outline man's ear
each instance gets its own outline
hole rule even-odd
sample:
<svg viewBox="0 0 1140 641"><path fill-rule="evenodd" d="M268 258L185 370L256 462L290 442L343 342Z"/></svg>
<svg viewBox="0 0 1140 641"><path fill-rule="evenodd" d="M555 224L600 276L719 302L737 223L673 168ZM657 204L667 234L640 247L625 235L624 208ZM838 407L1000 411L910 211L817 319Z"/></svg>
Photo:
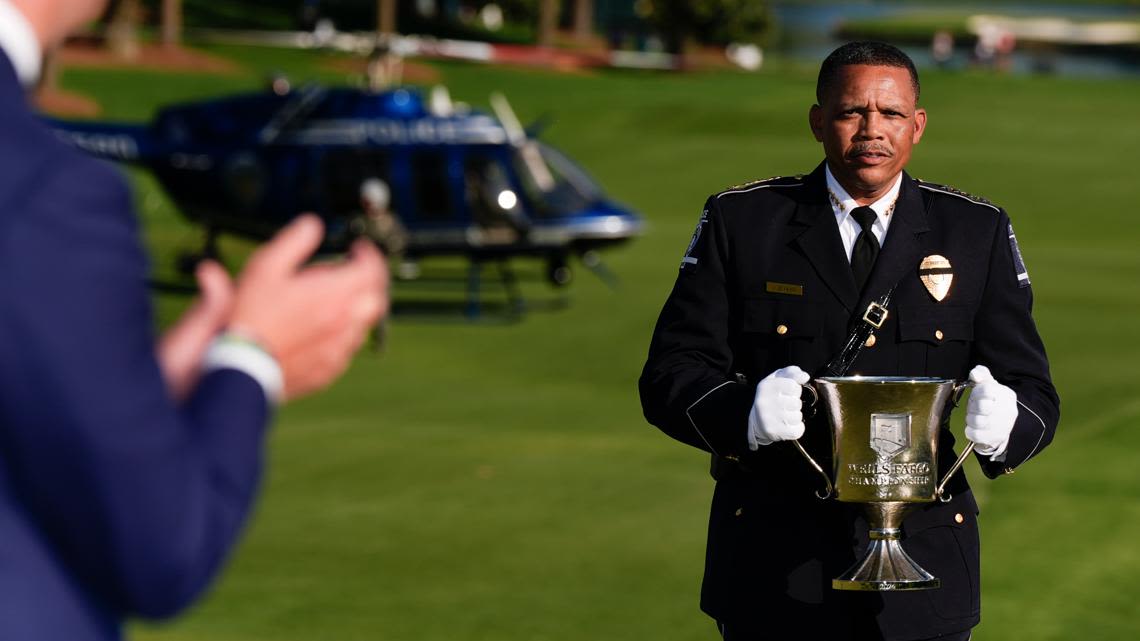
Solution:
<svg viewBox="0 0 1140 641"><path fill-rule="evenodd" d="M819 104L814 104L809 111L809 125L816 140L819 142L823 142L823 111Z"/></svg>
<svg viewBox="0 0 1140 641"><path fill-rule="evenodd" d="M924 109L918 108L915 113L915 129L912 138L912 144L918 144L925 130L927 119L927 114Z"/></svg>

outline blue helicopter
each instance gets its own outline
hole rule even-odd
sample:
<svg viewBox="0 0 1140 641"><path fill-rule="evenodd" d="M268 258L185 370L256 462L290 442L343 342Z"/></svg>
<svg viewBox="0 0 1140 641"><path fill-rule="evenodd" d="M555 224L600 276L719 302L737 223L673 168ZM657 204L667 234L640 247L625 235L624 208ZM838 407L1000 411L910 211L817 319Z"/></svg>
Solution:
<svg viewBox="0 0 1140 641"><path fill-rule="evenodd" d="M518 295L507 262L516 256L544 259L546 279L558 287L571 281L570 260L573 256L612 285L612 277L601 262L596 250L632 239L644 229L641 216L609 200L595 181L572 160L522 127L502 95L492 95L494 116L452 103L444 88L437 87L428 94L407 85L386 90L312 85L294 88L278 77L266 90L162 108L150 124L48 120L62 138L96 156L145 167L150 170L181 212L206 230L204 248L183 260L218 256L217 235L225 233L264 240L302 211L316 211L326 222L325 250L335 251L363 234L400 258L402 275L413 278L420 257L455 254L469 258L471 291L477 298L479 265L496 261L512 299Z"/></svg>

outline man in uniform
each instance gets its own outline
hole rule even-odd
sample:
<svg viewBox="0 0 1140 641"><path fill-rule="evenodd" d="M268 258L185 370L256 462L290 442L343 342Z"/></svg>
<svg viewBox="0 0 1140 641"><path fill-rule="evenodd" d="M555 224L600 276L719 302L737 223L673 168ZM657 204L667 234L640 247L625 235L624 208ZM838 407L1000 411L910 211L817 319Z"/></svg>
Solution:
<svg viewBox="0 0 1140 641"><path fill-rule="evenodd" d="M1031 316L1032 294L1009 219L1001 208L948 187L914 180L903 171L926 126L926 112L918 106L919 81L912 61L898 49L881 43L852 43L835 50L822 64L809 123L827 158L807 177L767 179L709 197L674 287L661 312L639 387L646 419L674 438L712 454L715 484L701 603L727 640L869 640L966 639L980 619L978 509L963 475L957 473L947 486L953 500L922 505L903 521L903 547L916 562L942 581L941 589L900 592L850 592L833 590L830 583L860 557L868 544L868 527L858 505L814 498L821 479L787 440L798 438L826 469L830 466L829 428L822 412L804 418L799 387L840 354L869 307L891 293L886 320L854 353L848 374L930 376L974 381L965 420L984 472L991 478L1012 472L1052 441L1060 403L1051 381L1044 348ZM939 479L954 460L953 438L945 424L939 436Z"/></svg>

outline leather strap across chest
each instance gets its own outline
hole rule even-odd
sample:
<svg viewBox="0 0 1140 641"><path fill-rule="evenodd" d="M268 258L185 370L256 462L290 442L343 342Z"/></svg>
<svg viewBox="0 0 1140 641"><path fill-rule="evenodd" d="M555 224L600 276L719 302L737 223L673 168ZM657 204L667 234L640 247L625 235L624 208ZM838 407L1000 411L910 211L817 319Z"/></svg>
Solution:
<svg viewBox="0 0 1140 641"><path fill-rule="evenodd" d="M829 362L824 371L824 375L830 377L845 376L873 333L882 327L889 315L888 306L895 287L893 286L878 299L869 304L861 319L852 330L844 346L836 356Z"/></svg>

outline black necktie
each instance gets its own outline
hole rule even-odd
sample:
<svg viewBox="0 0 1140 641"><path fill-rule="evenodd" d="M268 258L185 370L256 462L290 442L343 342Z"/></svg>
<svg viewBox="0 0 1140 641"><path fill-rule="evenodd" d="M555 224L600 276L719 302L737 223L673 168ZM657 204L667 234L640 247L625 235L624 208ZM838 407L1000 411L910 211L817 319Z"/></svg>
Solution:
<svg viewBox="0 0 1140 641"><path fill-rule="evenodd" d="M862 230L856 238L851 258L851 265L857 288L861 293L870 274L880 249L878 241L872 230L872 226L878 216L871 207L861 206L855 208L850 215L857 221Z"/></svg>

